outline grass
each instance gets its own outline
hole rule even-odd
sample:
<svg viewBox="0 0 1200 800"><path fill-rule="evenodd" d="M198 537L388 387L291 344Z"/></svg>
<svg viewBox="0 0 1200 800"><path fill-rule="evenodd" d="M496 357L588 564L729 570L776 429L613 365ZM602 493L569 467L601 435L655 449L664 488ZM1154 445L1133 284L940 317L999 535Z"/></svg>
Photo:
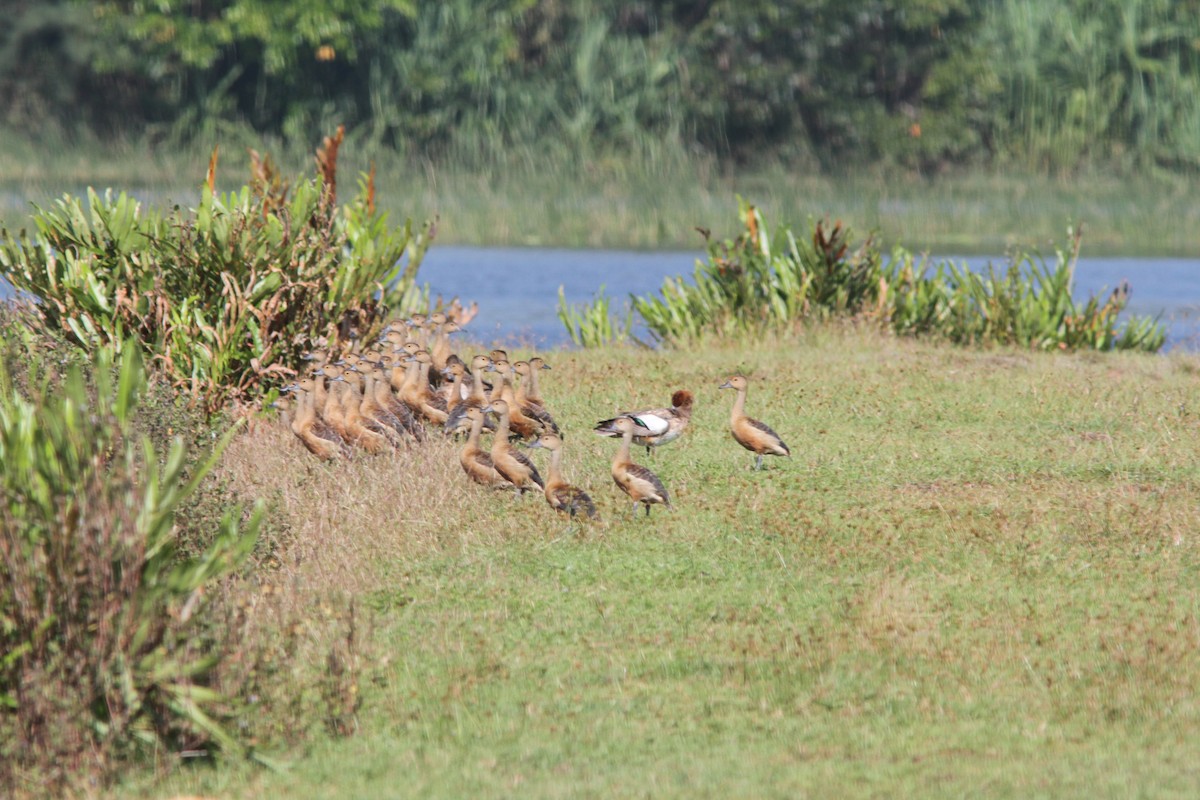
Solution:
<svg viewBox="0 0 1200 800"><path fill-rule="evenodd" d="M566 435L565 472L595 497L604 521L569 530L537 496L518 501L467 485L449 444L341 466L315 463L279 423L261 422L227 449L219 476L246 497L270 497L289 540L277 557L294 603L318 606L328 597L352 597L366 620L355 736L338 739L281 725L290 768L275 773L236 763L130 774L111 796L330 797L794 796L1192 797L1199 786L1200 704L1194 690L1200 671L1199 413L1194 388L1200 364L1193 355L1158 357L961 349L827 326L792 340L667 352L615 349L553 353L544 392ZM621 408L663 401L676 387L690 387L698 397L690 433L646 461L672 490L676 511L631 520L607 470L616 443L590 435L589 424ZM758 474L726 431L730 397L715 386L735 369L752 377L748 408L787 439L795 455ZM320 670L316 657L292 669Z"/></svg>
<svg viewBox="0 0 1200 800"><path fill-rule="evenodd" d="M841 218L861 232L876 228L885 247L900 243L912 250L949 254L996 254L1018 246L1049 251L1071 223L1085 224L1088 253L1095 255L1190 255L1200 250L1200 206L1195 202L1194 178L1170 173L1132 177L1100 171L1063 178L1011 173L1002 169L926 177L847 166L843 175L819 175L770 163L721 167L708 159L667 150L624 156L569 159L531 149L510 154L508 163L473 169L455 164L407 163L386 154L377 156L379 204L400 219L441 215L438 243L655 249L703 247L695 226L714 227L736 214L738 193L768 211L773 218L800 225L808 215ZM33 202L44 206L67 190L77 194L86 186L119 186L152 203L195 205L210 152L149 152L134 143L102 149L97 143L43 149L13 138L0 147L0 221L19 229ZM244 147L280 151L283 175L308 168L309 147L288 149L248 140L237 144L224 143L218 186L226 189L246 177ZM368 169L368 159L348 140L340 156L344 175Z"/></svg>

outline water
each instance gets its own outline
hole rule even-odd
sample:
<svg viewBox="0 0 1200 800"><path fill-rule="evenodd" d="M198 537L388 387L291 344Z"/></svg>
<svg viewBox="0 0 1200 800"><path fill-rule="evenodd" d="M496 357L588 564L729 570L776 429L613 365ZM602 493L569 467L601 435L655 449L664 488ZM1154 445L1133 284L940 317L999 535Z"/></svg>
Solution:
<svg viewBox="0 0 1200 800"><path fill-rule="evenodd" d="M702 252L636 252L552 249L434 246L428 253L420 271L420 280L428 283L434 296L459 297L466 303L477 300L481 310L469 326L472 339L550 348L569 344L569 338L556 313L560 285L569 304L589 303L602 284L615 309L624 309L628 295L656 293L665 277L676 275L692 276L696 260L705 256ZM1200 349L1200 259L1080 258L1075 274L1075 295L1077 299L1112 290L1125 279L1133 286L1126 314L1159 317L1168 324L1167 350L1177 346L1192 350ZM986 269L988 257L951 258L956 262L966 261L972 270ZM992 259L1000 268L1006 264L1002 259Z"/></svg>

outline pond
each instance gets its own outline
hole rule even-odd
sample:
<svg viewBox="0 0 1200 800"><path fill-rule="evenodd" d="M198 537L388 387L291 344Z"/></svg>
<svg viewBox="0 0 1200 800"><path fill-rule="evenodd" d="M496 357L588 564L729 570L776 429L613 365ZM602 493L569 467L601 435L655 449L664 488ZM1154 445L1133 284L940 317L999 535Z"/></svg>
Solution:
<svg viewBox="0 0 1200 800"><path fill-rule="evenodd" d="M479 341L533 345L545 349L568 345L570 340L556 313L560 284L569 303L589 303L602 285L616 309L624 310L629 294L656 293L665 277L677 275L691 276L701 252L643 252L487 247L435 246L430 249L421 268L420 281L429 284L433 296L458 297L465 303L477 301L481 310L470 326L471 336ZM1075 294L1078 299L1113 289L1124 279L1133 286L1127 314L1158 316L1168 324L1167 348L1200 349L1200 259L1126 258L1081 258L1076 269ZM951 258L966 262L973 270L986 269L989 260L1002 267L1005 260L985 257Z"/></svg>

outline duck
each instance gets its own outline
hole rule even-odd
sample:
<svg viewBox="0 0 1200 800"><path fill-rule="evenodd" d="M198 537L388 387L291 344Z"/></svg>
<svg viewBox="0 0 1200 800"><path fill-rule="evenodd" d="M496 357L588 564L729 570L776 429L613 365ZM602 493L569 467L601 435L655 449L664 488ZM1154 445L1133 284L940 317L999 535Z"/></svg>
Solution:
<svg viewBox="0 0 1200 800"><path fill-rule="evenodd" d="M617 428L615 423L622 418L629 418L635 420L639 426L635 431L633 442L646 448L647 455L651 454L653 448L672 442L680 437L689 424L692 414L694 399L693 394L684 388L674 392L671 398L671 408L654 408L637 411L622 412L616 417L600 421L595 425L594 430L601 435L616 438L623 435Z"/></svg>
<svg viewBox="0 0 1200 800"><path fill-rule="evenodd" d="M468 396L460 403L450 410L444 428L447 433L457 433L470 425L465 415L468 408L483 409L489 402L481 376L491 365L491 359L485 355L477 355L473 357L471 365L474 371L474 379L471 384Z"/></svg>
<svg viewBox="0 0 1200 800"><path fill-rule="evenodd" d="M520 496L535 485L540 489L545 490L545 484L532 461L523 453L517 450L508 440L510 428L510 407L504 399L496 399L484 408L484 412L491 411L497 415L498 421L493 444L490 454L497 471L515 486Z"/></svg>
<svg viewBox="0 0 1200 800"><path fill-rule="evenodd" d="M612 475L616 485L633 500L631 513L635 514L639 503L644 504L647 517L652 504L659 504L671 508L668 492L660 479L646 467L633 463L630 457L630 448L633 439L638 430L644 430L640 423L630 417L619 417L614 420L614 428L619 431L622 437L621 444L612 463Z"/></svg>
<svg viewBox="0 0 1200 800"><path fill-rule="evenodd" d="M408 367L398 394L401 400L411 409L414 414L437 426L442 426L446 421L448 414L442 397L434 393L428 382L428 370L431 363L431 358L427 351L417 349L408 358Z"/></svg>
<svg viewBox="0 0 1200 800"><path fill-rule="evenodd" d="M366 362L360 362L360 366L355 370L360 373L363 386L360 405L360 414L379 424L383 433L395 443L402 443L411 433L400 418L393 413L386 403L380 402L377 386L376 376L380 371L376 368L368 366Z"/></svg>
<svg viewBox="0 0 1200 800"><path fill-rule="evenodd" d="M292 431L308 450L322 460L333 460L349 455L349 448L337 433L323 424L317 416L312 392L301 384L287 388L297 392L298 396L290 426Z"/></svg>
<svg viewBox="0 0 1200 800"><path fill-rule="evenodd" d="M512 483L497 470L490 454L482 450L479 445L485 415L481 408L468 407L465 412L465 419L469 420L470 430L466 443L460 453L460 463L470 479L482 485L499 489L514 488Z"/></svg>
<svg viewBox="0 0 1200 800"><path fill-rule="evenodd" d="M372 370L376 403L391 414L400 423L404 430L416 441L424 441L424 429L421 423L413 414L410 408L395 396L390 389L390 367L376 366Z"/></svg>
<svg viewBox="0 0 1200 800"><path fill-rule="evenodd" d="M517 439L528 441L534 439L542 433L545 426L541 420L526 413L517 401L512 382L512 365L506 360L492 360L490 370L499 374L500 378L494 385L491 396L492 401L503 399L507 405L510 417L510 429Z"/></svg>
<svg viewBox="0 0 1200 800"><path fill-rule="evenodd" d="M554 420L541 401L537 383L537 373L539 368L535 368L532 361L516 361L511 366L512 371L521 376L521 381L514 392L513 401L523 415L541 424L544 429L561 436L561 431ZM543 362L540 368L545 369L550 368Z"/></svg>
<svg viewBox="0 0 1200 800"><path fill-rule="evenodd" d="M731 430L733 437L740 445L756 454L755 470L763 469L763 455L790 456L790 450L778 434L765 424L744 414L748 383L744 376L736 375L730 377L717 388L722 389L734 389L737 393L731 412Z"/></svg>
<svg viewBox="0 0 1200 800"><path fill-rule="evenodd" d="M562 438L553 432L544 432L530 447L547 449L550 454L548 474L545 482L544 493L548 504L557 512L568 515L572 519L580 514L594 520L598 517L594 503L588 494L581 489L568 483L563 476L561 467L562 451Z"/></svg>
<svg viewBox="0 0 1200 800"><path fill-rule="evenodd" d="M393 430L390 436L387 428L371 418L362 414L361 408L362 396L358 386L357 376L351 373L350 379L343 375L338 379L341 385L341 406L343 414L343 423L350 436L350 441L374 455L394 448L399 442L398 437Z"/></svg>

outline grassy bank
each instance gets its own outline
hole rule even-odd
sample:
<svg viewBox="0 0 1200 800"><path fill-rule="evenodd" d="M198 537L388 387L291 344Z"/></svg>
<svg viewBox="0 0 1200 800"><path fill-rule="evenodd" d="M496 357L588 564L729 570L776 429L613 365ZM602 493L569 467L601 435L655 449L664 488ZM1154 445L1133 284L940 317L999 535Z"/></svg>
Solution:
<svg viewBox="0 0 1200 800"><path fill-rule="evenodd" d="M517 501L467 485L450 444L341 466L315 463L282 425L261 422L227 449L219 477L239 495L270 498L280 531L278 580L295 606L310 604L319 627L319 598L354 599L360 615L357 735L337 740L282 726L292 768L277 773L232 764L176 771L155 783L149 773L129 775L112 797L200 794L225 797L692 796L1194 796L1199 786L1200 642L1197 361L1192 357L971 351L828 327L794 341L669 352L606 350L553 354L543 393L566 434L566 473L595 497L604 521L570 532L536 496ZM672 491L676 509L632 520L607 471L615 445L587 432L592 422L630 404L657 403L681 385L698 395L691 432L647 461ZM735 369L752 377L748 408L787 439L795 455L758 474L726 429L731 397L715 386ZM288 669L323 669L299 655Z"/></svg>
<svg viewBox="0 0 1200 800"><path fill-rule="evenodd" d="M637 156L581 158L566 153L512 152L506 164L483 169L446 164L413 164L385 155L377 159L379 203L402 217L440 214L439 243L624 248L701 248L695 226L715 227L736 213L736 194L751 199L778 219L800 224L808 215L840 218L862 231L877 229L884 243L945 254L999 253L1016 245L1049 250L1072 222L1085 224L1087 254L1190 255L1200 251L1200 212L1192 179L1169 175L1133 177L1100 173L1058 178L1002 172L953 174L931 178L908 174L848 170L840 176L808 174L769 164L741 168L719 167L706 158L653 150ZM150 202L195 204L210 153L147 152L141 145L104 150L95 145L61 145L50 152L15 139L0 147L0 221L14 228L24 223L31 202L43 205L67 191L78 193L87 185L131 188ZM247 178L245 146L264 148L262 142L225 143L219 177L225 187L239 185ZM368 161L351 141L342 150L344 170L368 169ZM308 154L283 153L284 174L309 167Z"/></svg>

